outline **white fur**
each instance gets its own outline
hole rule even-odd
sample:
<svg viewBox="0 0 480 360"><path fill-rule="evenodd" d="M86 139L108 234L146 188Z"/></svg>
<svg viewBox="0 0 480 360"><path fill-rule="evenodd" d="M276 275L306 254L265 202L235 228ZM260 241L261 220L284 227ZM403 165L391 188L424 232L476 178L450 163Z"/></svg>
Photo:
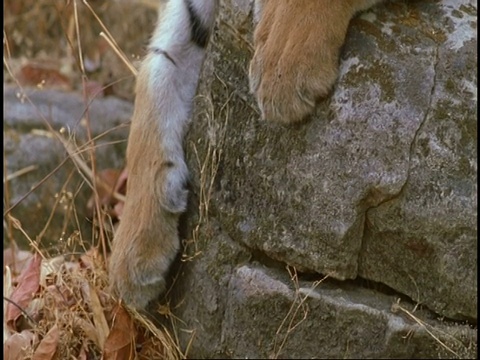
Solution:
<svg viewBox="0 0 480 360"><path fill-rule="evenodd" d="M160 49L164 51L174 60L175 65L164 55L156 54L151 50L146 60L150 75L149 91L157 98L157 105L161 113L159 128L162 138L163 147L167 150L177 151L182 148L182 141L185 129L188 122L205 53L204 49L200 48L191 42L190 25L190 19L185 0L170 0L160 18L150 43L150 49ZM205 19L205 25L209 27L213 25L215 6L215 0L195 0L193 4L202 20Z"/></svg>
<svg viewBox="0 0 480 360"><path fill-rule="evenodd" d="M188 170L184 161L183 140L187 126L189 122L194 98L201 69L205 54L205 49L201 48L191 41L191 32L190 15L188 11L186 0L169 0L164 10L159 16L159 21L151 40L148 54L143 63L149 74L148 93L155 95L158 120L158 127L162 148L166 156L174 165L167 175L167 181L163 184L164 201L161 206L174 213L182 212L186 209L187 195L185 186L188 176ZM216 0L192 0L191 4L204 27L211 30L215 18ZM158 52L158 50L164 51L167 55Z"/></svg>

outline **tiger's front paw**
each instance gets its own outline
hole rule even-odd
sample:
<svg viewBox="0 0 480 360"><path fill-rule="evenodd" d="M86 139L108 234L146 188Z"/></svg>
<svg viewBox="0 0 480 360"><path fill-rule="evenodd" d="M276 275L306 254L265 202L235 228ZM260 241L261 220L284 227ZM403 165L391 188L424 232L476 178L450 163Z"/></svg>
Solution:
<svg viewBox="0 0 480 360"><path fill-rule="evenodd" d="M263 0L260 21L256 28L254 36L255 53L250 64L249 75L251 92L255 94L263 119L289 124L302 121L313 112L317 101L328 94L337 77L339 54L344 41L349 21L352 15L352 9L345 6L346 1L307 0L284 1Z"/></svg>
<svg viewBox="0 0 480 360"><path fill-rule="evenodd" d="M115 234L109 264L109 271L111 292L130 306L139 309L145 308L150 301L155 299L164 292L166 283L165 278L179 250L178 221L181 212L186 208L187 198L187 192L185 185L188 174L186 166L183 160L174 156L166 157L153 144L139 149L133 140L127 153L129 167L128 174L126 198L121 219ZM136 136L135 130L131 134L131 139ZM176 163L172 161L166 159L176 159Z"/></svg>
<svg viewBox="0 0 480 360"><path fill-rule="evenodd" d="M147 274L157 273L155 267L148 268L140 266L131 262L129 257L119 257L119 260L110 259L114 262L110 267L110 292L120 299L129 306L138 310L142 310L146 308L150 301L155 300L159 295L165 291L165 280L162 275L158 275L154 278L149 278Z"/></svg>
<svg viewBox="0 0 480 360"><path fill-rule="evenodd" d="M166 289L166 275L179 250L179 241L177 233L178 216L166 212L158 208L146 206L144 209L137 209L136 213L132 213L132 208L125 208L124 214L115 235L112 251L109 262L110 292L133 308L144 309L150 301L157 299Z"/></svg>

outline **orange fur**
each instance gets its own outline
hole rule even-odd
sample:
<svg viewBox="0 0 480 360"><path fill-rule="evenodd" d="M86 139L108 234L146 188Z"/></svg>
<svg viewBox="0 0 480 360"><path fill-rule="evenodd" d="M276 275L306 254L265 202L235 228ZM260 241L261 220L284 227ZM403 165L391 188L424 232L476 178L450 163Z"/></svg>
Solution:
<svg viewBox="0 0 480 360"><path fill-rule="evenodd" d="M254 38L255 53L251 62L249 71L251 90L256 96L263 118L288 124L300 121L312 113L318 100L328 94L337 77L340 48L343 45L350 20L359 11L366 9L380 0L268 0L263 3L262 17L255 31Z"/></svg>

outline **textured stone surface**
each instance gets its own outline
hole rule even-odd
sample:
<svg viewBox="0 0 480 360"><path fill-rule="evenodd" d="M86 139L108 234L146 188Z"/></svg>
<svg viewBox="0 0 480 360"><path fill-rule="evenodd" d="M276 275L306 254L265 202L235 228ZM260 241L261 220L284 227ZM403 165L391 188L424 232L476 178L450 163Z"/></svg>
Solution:
<svg viewBox="0 0 480 360"><path fill-rule="evenodd" d="M216 221L212 220L208 225L202 226L196 234L196 256L190 261L184 262L178 270L171 305L176 318L171 318L183 348L189 348L188 357L195 358L471 358L476 356L477 338L476 331L465 325L444 323L428 310L416 310L408 300L401 300L398 294L384 293L378 285L366 286L350 281L342 282L302 276L298 279L289 276L284 266L252 255L222 231ZM192 250L193 244L186 248Z"/></svg>
<svg viewBox="0 0 480 360"><path fill-rule="evenodd" d="M471 317L476 319L477 309L477 91L477 44L476 27L477 15L467 2L445 1L439 7L445 16L438 16L435 11L431 17L426 18L431 29L440 29L444 26L442 42L434 45L433 72L434 77L429 94L429 106L411 142L407 177L403 189L395 198L369 210L367 214L367 226L360 255L359 275L385 283L399 291L408 294L415 300L426 304L437 312L453 318Z"/></svg>
<svg viewBox="0 0 480 360"><path fill-rule="evenodd" d="M391 307L396 299L366 289L346 286L341 288L328 284L321 284L312 290L313 284L300 282L295 292L288 285L288 280L280 281L260 267L252 267L242 266L235 271L229 284L229 300L225 315L223 334L230 353L233 358L243 357L254 358L393 358L433 357L450 357L454 354L447 351L428 334L426 330L405 314L392 314ZM459 356L472 356L471 352L466 351L463 343L448 336L454 335L458 339L463 338L472 345L474 338L467 338L473 334L464 327L446 329L446 333L440 334L444 327L438 322L430 321L428 326L433 326L435 332L453 351L462 352ZM272 344L272 334L276 335ZM407 339L409 332L412 336Z"/></svg>
<svg viewBox="0 0 480 360"><path fill-rule="evenodd" d="M254 101L248 93L247 69L252 50L249 44L251 24L248 14L248 2L225 1L204 71L196 117L187 142L187 150L194 179L201 178L197 159L206 159L214 148L220 156L212 189L210 207L225 231L235 240L270 257L302 269L330 275L341 280L362 277L383 283L442 315L457 319L476 318L477 298L476 245L476 4L468 1L422 1L410 3L387 3L353 20L342 58L340 77L330 97L320 104L312 122L291 129L260 122Z"/></svg>
<svg viewBox="0 0 480 360"><path fill-rule="evenodd" d="M182 319L181 344L190 344L190 357L268 358L467 358L476 357L477 331L465 324L438 321L444 317L476 319L477 300L476 187L476 16L476 2L430 1L388 3L353 20L342 58L340 77L330 98L321 103L311 122L291 129L260 122L255 103L248 93L247 70L252 51L250 44L249 1L225 2L204 70L195 119L186 143L193 184L189 227L211 221L192 236L187 230L185 237L196 242L193 261L184 266L174 291L175 314ZM285 271L285 263L340 279L357 278L355 282L326 280L305 298L307 292L315 283L308 276L296 286ZM305 319L282 342L288 326L294 327L305 315ZM417 320L404 311L394 311L397 299ZM299 307L293 321L288 315ZM424 310L413 311L418 301ZM193 253L191 241L186 252Z"/></svg>

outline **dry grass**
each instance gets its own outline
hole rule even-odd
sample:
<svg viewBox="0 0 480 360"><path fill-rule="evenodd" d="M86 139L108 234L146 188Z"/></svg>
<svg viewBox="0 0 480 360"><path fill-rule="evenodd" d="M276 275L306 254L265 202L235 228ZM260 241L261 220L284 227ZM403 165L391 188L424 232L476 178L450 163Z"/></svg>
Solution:
<svg viewBox="0 0 480 360"><path fill-rule="evenodd" d="M446 350L452 355L456 358L462 358L462 356L460 355L450 347L437 336L436 337L435 332L444 338L448 339L449 342L457 346L457 347L464 348L464 344L460 341L454 337L447 333L434 328L430 325L413 314L415 313L415 308L411 311L400 305L400 299L398 299L396 303L393 304L391 309L392 313L398 313L400 312L405 314L412 320L416 323L423 329L442 347Z"/></svg>
<svg viewBox="0 0 480 360"><path fill-rule="evenodd" d="M272 359L276 359L281 358L281 353L290 335L300 324L306 320L309 312L309 308L306 302L309 296L310 292L315 290L319 285L329 277L328 275L324 276L321 280L314 281L308 293L304 294L300 288L299 283L298 274L296 268L287 266L287 270L295 290L294 295L294 299L287 314L280 324L276 332L273 347Z"/></svg>

